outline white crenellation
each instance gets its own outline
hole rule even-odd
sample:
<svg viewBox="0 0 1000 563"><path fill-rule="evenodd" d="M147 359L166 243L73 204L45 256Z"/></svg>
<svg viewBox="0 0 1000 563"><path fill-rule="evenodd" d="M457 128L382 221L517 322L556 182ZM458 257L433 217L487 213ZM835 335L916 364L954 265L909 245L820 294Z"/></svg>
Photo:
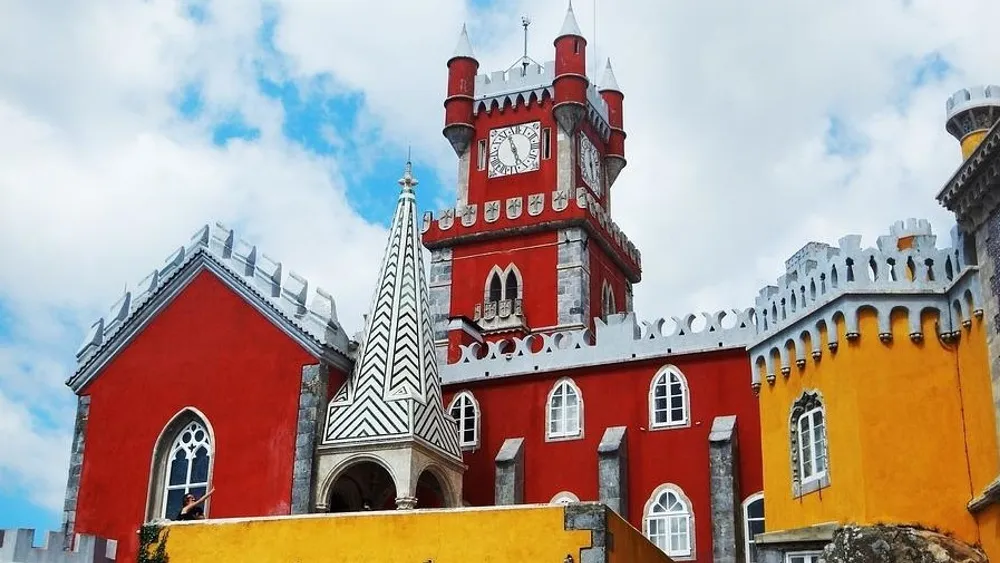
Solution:
<svg viewBox="0 0 1000 563"><path fill-rule="evenodd" d="M641 264L641 253L611 218L602 204L585 188L579 187L572 198L568 193L558 190L550 193L550 209L557 213L565 212L573 201L578 208L585 209L593 216L616 244L623 251L637 264ZM455 218L458 217L462 226L467 228L476 227L478 220L476 205L472 204L443 210L438 213L437 226L441 231L449 231L455 224ZM515 197L502 201L498 200L485 202L483 217L486 224L493 223L500 217L493 213L505 213L508 219L513 220L521 217L524 197ZM538 216L545 210L546 194L540 193L527 196L527 215ZM433 212L425 212L422 219L421 232L427 232L436 221ZM503 205L505 210L493 210L493 204Z"/></svg>
<svg viewBox="0 0 1000 563"><path fill-rule="evenodd" d="M0 531L0 562L19 563L108 563L116 560L117 541L104 539L89 535L76 535L73 549L63 549L65 536L60 532L48 532L45 545L34 548L35 529L9 529Z"/></svg>
<svg viewBox="0 0 1000 563"><path fill-rule="evenodd" d="M489 342L485 346L479 343L461 346L461 357L458 363L440 366L443 384L453 384L523 375L540 372L567 370L586 366L609 365L660 357L746 347L755 334L753 309L701 314L706 324L698 331L693 326L698 315L690 314L682 318L672 317L673 326L668 328L667 321L663 318L639 325L633 312L610 315L607 320L595 319L596 334L587 328L548 334L535 334Z"/></svg>
<svg viewBox="0 0 1000 563"><path fill-rule="evenodd" d="M965 254L965 241L957 228L952 230L952 247L938 248L929 221L911 219L891 225L889 234L879 237L875 248L862 248L859 234L841 237L838 247L816 242L810 242L786 261L786 273L777 279L777 284L761 288L755 304L757 317L755 338L749 347L754 387L760 386L760 371L773 384L779 371L784 376L790 375L792 364L804 369L808 358L818 362L824 353L820 336L826 333L826 348L835 353L839 345L839 333L833 329L838 321L844 322L846 339L853 340L859 337L859 316L862 310L873 310L878 320L878 335L883 342L892 341L891 314L898 310L904 311L909 321L909 338L915 342L923 339L921 313L930 310L940 314L939 335L945 339L957 338L960 327L970 328L972 317L982 317L982 302L977 278L978 269Z"/></svg>
<svg viewBox="0 0 1000 563"><path fill-rule="evenodd" d="M111 308L108 315L100 318L93 324L77 354L78 373L111 341L140 309L155 296L189 263L204 253L220 266L247 284L252 292L278 310L280 314L321 344L343 351L348 350L348 340L337 319L335 302L329 293L320 288L310 288L308 281L295 272L285 272L282 264L259 251L257 247L237 238L235 232L219 223L214 227L206 224L196 232L189 243L172 252L161 268L153 270L132 289L127 289Z"/></svg>
<svg viewBox="0 0 1000 563"><path fill-rule="evenodd" d="M487 74L479 74L475 77L474 106L475 113L497 111L509 104L513 107L535 105L547 95L551 98L554 94L553 86L555 61L550 61L540 65L531 63L522 71L520 66L509 71L497 71ZM608 107L595 85L589 84L587 90L587 117L605 142L609 140L611 132Z"/></svg>

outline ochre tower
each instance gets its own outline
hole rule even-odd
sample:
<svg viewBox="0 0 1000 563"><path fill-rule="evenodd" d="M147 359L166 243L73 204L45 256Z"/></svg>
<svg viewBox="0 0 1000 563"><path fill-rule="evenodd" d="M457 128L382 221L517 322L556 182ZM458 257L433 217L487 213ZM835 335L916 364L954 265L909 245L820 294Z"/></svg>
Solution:
<svg viewBox="0 0 1000 563"><path fill-rule="evenodd" d="M951 96L946 105L947 111L946 130L960 142L963 159L968 159L978 147L990 129L1000 118L1000 86L994 85L964 88Z"/></svg>
<svg viewBox="0 0 1000 563"><path fill-rule="evenodd" d="M610 218L611 188L625 165L622 111L624 98L608 61L600 88L587 76L587 46L570 4L562 28L554 41L555 61L538 65L526 55L510 69L477 76L479 66L464 25L456 51L449 61L444 134L458 155L457 207L424 216L423 244L432 251L431 300L439 357L454 361L460 344L468 344L471 339L489 339L591 327L594 318L632 310L632 285L641 279L640 253Z"/></svg>

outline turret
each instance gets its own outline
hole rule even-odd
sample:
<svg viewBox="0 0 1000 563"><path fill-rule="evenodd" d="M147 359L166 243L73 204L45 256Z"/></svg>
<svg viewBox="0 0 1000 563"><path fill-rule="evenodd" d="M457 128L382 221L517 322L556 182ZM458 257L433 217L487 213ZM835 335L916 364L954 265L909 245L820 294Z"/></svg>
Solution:
<svg viewBox="0 0 1000 563"><path fill-rule="evenodd" d="M604 158L604 164L607 174L607 184L610 189L621 171L626 165L624 146L626 135L623 129L623 102L624 96L619 87L612 69L610 58L608 59L604 75L600 85L600 93L602 98L608 106L608 117L611 130L607 152Z"/></svg>
<svg viewBox="0 0 1000 563"><path fill-rule="evenodd" d="M976 149L985 137L987 132L1000 120L1000 86L993 85L962 89L952 95L947 102L947 121L946 130L961 143L963 159L968 159Z"/></svg>
<svg viewBox="0 0 1000 563"><path fill-rule="evenodd" d="M572 134L581 120L586 114L587 92L589 81L586 75L586 42L577 22L570 2L562 28L554 42L556 53L553 84L554 100L553 115L565 132Z"/></svg>
<svg viewBox="0 0 1000 563"><path fill-rule="evenodd" d="M443 134L451 144L457 155L461 157L468 149L475 132L473 124L475 79L479 66L472 49L464 23L454 55L448 60L448 80L447 97L444 103L445 109L445 125Z"/></svg>

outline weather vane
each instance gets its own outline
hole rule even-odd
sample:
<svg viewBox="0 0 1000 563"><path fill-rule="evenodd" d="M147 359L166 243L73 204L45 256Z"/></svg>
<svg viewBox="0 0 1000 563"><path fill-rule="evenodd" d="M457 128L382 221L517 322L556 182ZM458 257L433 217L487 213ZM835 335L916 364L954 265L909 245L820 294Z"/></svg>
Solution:
<svg viewBox="0 0 1000 563"><path fill-rule="evenodd" d="M526 75L528 66L533 63L537 65L538 64L528 56L528 29L531 23L531 18L527 15L523 15L521 18L521 24L523 28L524 37L523 46L523 52L522 57L509 68L508 67L508 72L513 68L519 64L521 64L521 74L522 76Z"/></svg>

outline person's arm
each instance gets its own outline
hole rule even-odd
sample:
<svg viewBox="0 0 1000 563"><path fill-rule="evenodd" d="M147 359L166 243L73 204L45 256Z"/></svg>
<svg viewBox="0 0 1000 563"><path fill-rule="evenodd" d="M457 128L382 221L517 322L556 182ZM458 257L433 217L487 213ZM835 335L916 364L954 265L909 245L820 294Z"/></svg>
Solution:
<svg viewBox="0 0 1000 563"><path fill-rule="evenodd" d="M212 488L203 496L199 499L194 502L191 506L196 506L202 503L208 499L214 492L214 488Z"/></svg>

